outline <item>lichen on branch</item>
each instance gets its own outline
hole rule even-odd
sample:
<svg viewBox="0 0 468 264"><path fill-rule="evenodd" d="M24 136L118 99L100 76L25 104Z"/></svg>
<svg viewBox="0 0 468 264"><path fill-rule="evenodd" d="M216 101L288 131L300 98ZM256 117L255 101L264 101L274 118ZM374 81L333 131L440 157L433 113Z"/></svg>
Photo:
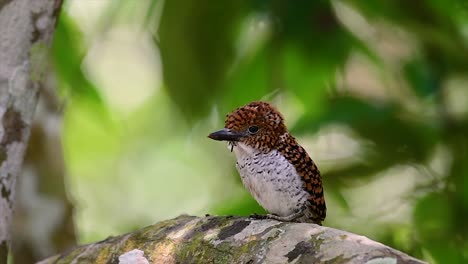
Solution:
<svg viewBox="0 0 468 264"><path fill-rule="evenodd" d="M273 220L254 220L242 217L218 217L212 216L206 217L180 216L174 219L163 221L128 234L115 237L110 237L102 241L78 247L65 253L54 256L40 262L40 264L55 263L230 263L415 263L425 263L401 252L369 239L365 237L332 228L320 226L314 224L281 222Z"/></svg>

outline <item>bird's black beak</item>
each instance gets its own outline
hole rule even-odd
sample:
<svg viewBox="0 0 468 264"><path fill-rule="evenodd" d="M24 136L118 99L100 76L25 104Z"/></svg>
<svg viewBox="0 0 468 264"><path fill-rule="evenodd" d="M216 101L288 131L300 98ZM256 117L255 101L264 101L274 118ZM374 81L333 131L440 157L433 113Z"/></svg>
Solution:
<svg viewBox="0 0 468 264"><path fill-rule="evenodd" d="M230 142L240 141L241 138L245 136L245 134L241 132L236 132L226 128L223 129L215 132L214 132L208 135L208 137L214 140L223 141L232 141Z"/></svg>

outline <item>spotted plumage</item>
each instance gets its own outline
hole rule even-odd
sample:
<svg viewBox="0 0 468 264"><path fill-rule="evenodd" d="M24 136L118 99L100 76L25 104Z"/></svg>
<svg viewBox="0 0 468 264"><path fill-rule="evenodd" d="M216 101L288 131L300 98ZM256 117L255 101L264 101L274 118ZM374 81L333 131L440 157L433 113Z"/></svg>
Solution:
<svg viewBox="0 0 468 264"><path fill-rule="evenodd" d="M238 108L227 116L224 129L210 134L209 137L216 140L224 140L229 142L230 149L234 151L237 161L237 167L244 185L263 208L264 207L270 214L265 217L286 221L307 222L321 224L326 215L326 208L322 186L322 182L319 170L307 153L288 132L281 115L274 107L265 102L253 102L245 106Z"/></svg>

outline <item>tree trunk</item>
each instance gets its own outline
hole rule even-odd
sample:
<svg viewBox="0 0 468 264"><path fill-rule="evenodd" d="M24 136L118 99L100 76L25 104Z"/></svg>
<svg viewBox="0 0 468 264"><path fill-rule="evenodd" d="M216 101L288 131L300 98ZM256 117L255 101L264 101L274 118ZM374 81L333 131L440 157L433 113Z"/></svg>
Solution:
<svg viewBox="0 0 468 264"><path fill-rule="evenodd" d="M280 222L273 220L253 220L241 217L205 217L181 216L174 219L160 222L129 234L114 237L92 244L81 246L60 255L41 261L40 264L57 263L118 263L122 264L171 263L319 263L410 263L414 264L425 263L401 252L369 239L365 237L332 228L319 226L314 224Z"/></svg>
<svg viewBox="0 0 468 264"><path fill-rule="evenodd" d="M73 205L70 201L66 189L67 172L63 155L61 139L63 104L57 96L54 83L46 81L40 92L40 97L36 109L29 142L22 168L22 172L18 178L17 184L12 233L12 250L15 263L34 263L46 257L66 250L76 245L75 231L73 220ZM48 70L47 79L53 79L53 72Z"/></svg>
<svg viewBox="0 0 468 264"><path fill-rule="evenodd" d="M0 0L0 132L0 213L0 263L6 263L11 239L11 223L15 193L15 187L16 179L20 172L30 132L30 128L35 108L43 74L44 65L47 60L47 52L55 26L55 23L62 0Z"/></svg>

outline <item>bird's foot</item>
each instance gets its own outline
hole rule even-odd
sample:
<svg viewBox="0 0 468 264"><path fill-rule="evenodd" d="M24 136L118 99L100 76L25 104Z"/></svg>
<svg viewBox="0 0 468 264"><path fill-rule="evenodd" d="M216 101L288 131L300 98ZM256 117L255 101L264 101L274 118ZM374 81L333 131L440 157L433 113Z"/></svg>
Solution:
<svg viewBox="0 0 468 264"><path fill-rule="evenodd" d="M289 222L293 221L298 218L303 216L304 215L303 211L298 211L300 212L296 212L290 215L284 216L279 216L272 214L268 214L267 213L266 218L276 220L278 221Z"/></svg>
<svg viewBox="0 0 468 264"><path fill-rule="evenodd" d="M287 216L279 216L275 214L271 214L261 215L256 214L256 213L249 216L249 218L260 220L261 219L271 219L279 221L288 222L294 221L296 219L304 215L303 211L299 211Z"/></svg>
<svg viewBox="0 0 468 264"><path fill-rule="evenodd" d="M267 219L267 215L260 215L256 213L252 214L249 216L249 218L257 220L266 219Z"/></svg>

